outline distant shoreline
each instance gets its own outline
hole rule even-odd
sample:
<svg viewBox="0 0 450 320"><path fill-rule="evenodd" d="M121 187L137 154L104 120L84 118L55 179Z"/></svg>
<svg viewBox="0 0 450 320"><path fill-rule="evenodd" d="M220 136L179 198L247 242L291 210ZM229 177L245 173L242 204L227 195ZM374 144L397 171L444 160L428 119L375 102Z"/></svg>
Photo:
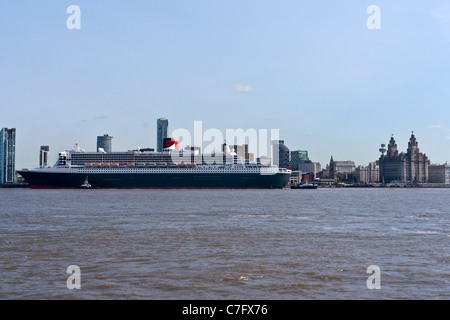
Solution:
<svg viewBox="0 0 450 320"><path fill-rule="evenodd" d="M347 185L343 184L345 185L320 185L317 187L322 188L391 188L395 189L402 188L418 188L422 189L427 188L450 188L450 185L408 185L400 186L402 185L393 186L395 185L390 186L384 185Z"/></svg>

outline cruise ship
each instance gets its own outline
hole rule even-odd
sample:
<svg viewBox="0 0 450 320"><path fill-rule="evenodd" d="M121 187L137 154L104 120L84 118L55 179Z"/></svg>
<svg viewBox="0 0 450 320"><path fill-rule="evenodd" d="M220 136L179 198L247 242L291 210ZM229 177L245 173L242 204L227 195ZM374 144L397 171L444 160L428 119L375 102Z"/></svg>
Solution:
<svg viewBox="0 0 450 320"><path fill-rule="evenodd" d="M56 163L53 167L39 168L27 170L19 170L18 172L29 184L31 188L185 188L283 188L289 183L291 170L276 166L249 162L240 157L225 144L222 152L205 155L196 150L185 150L168 149L158 153L151 149L141 149L122 152L87 152L77 149L61 152Z"/></svg>

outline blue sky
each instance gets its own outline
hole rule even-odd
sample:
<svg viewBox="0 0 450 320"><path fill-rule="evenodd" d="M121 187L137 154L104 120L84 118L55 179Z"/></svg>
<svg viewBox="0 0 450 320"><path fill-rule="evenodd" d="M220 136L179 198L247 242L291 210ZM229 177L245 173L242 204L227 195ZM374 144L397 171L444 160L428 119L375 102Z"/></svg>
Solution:
<svg viewBox="0 0 450 320"><path fill-rule="evenodd" d="M76 140L86 150L93 151L96 147L96 136L107 133L113 136L115 151L156 146L156 118L169 118L169 129L192 128L195 120L203 120L203 128L234 129L280 129L280 136L291 150L307 149L312 160L326 164L332 154L335 160L351 160L364 165L379 158L378 148L393 134L401 151L406 151L409 137L413 129L422 149L434 163L450 161L450 5L448 1L344 1L190 0L110 1L0 1L0 127L17 127L16 168L37 167L40 145L49 145L53 162L58 152L72 147ZM81 30L70 30L66 27L67 7L74 4L81 8ZM381 30L369 30L366 25L368 5L378 5L381 11Z"/></svg>

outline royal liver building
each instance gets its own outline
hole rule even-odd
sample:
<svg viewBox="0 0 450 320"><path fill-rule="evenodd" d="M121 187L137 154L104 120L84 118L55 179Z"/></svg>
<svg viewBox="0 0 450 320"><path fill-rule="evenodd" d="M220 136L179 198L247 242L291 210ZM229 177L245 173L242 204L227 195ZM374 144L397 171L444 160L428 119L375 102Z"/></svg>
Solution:
<svg viewBox="0 0 450 320"><path fill-rule="evenodd" d="M394 181L409 181L413 183L426 183L428 180L428 158L425 153L420 153L417 140L412 132L408 145L407 153L399 153L397 149L397 145L393 137L391 137L386 154L384 153L385 149L382 152L379 162L380 178L381 182L388 183Z"/></svg>

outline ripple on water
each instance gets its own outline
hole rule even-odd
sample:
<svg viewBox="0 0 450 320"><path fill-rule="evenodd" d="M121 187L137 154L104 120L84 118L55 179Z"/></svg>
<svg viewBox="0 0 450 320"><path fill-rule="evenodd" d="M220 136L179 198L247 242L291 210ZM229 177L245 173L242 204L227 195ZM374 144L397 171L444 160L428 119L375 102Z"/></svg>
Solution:
<svg viewBox="0 0 450 320"><path fill-rule="evenodd" d="M251 299L344 299L376 298L387 299L449 299L450 271L448 266L450 227L448 190L323 190L307 193L276 190L98 190L80 195L79 190L10 190L7 202L2 199L5 193L0 192L2 211L0 218L0 255L1 297L16 299ZM66 267L73 264L81 267L82 288L81 292L72 292L66 288ZM367 266L377 264L382 272L382 290L375 292L366 288Z"/></svg>

